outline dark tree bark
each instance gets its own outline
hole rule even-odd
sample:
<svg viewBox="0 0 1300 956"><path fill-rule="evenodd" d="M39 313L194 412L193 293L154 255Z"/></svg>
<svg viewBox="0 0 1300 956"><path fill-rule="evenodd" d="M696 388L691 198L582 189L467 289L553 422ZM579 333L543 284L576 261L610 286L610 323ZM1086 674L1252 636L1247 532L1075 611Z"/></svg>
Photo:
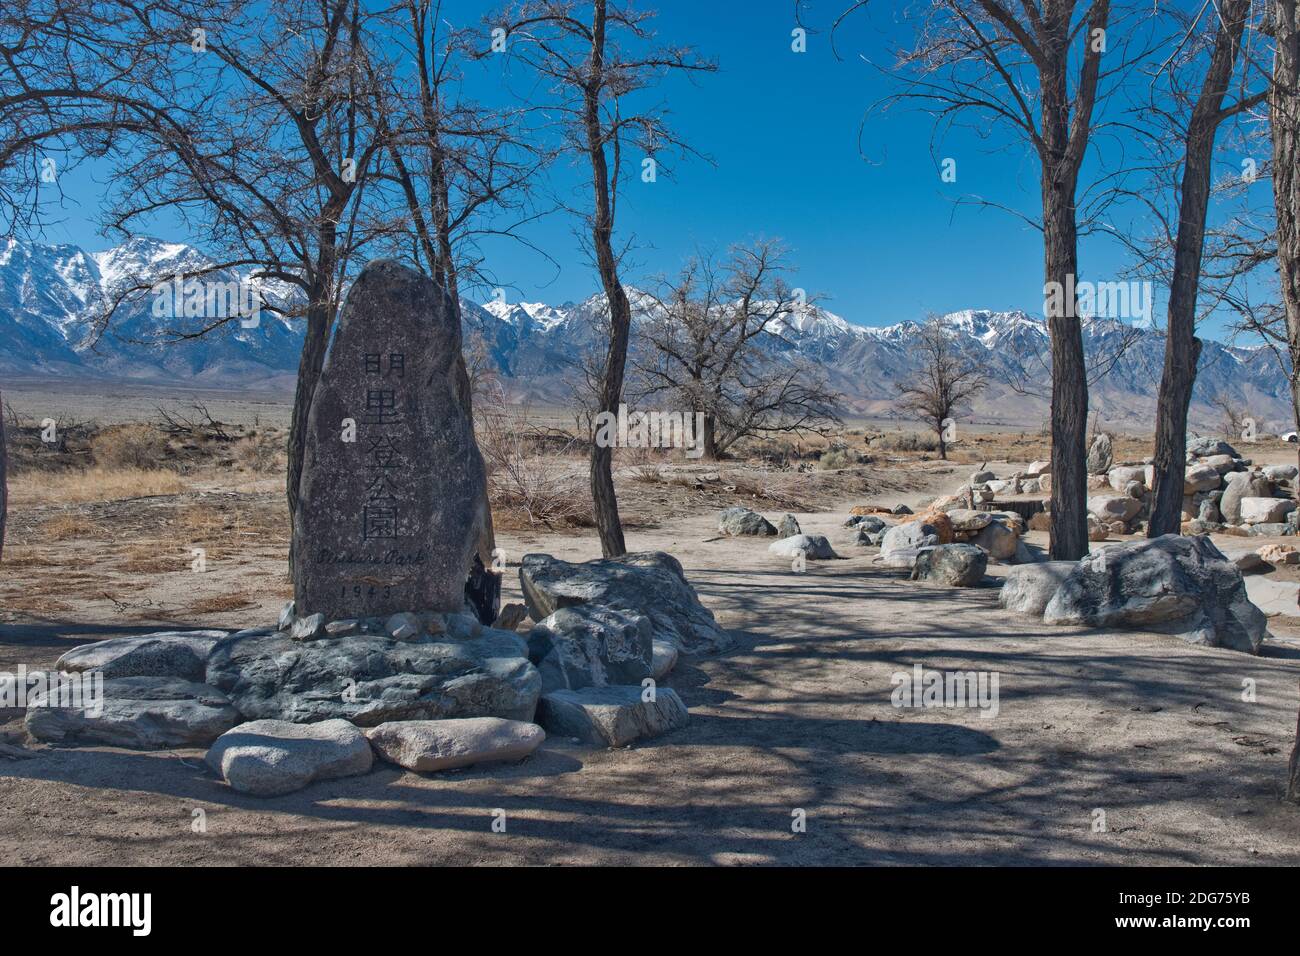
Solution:
<svg viewBox="0 0 1300 956"><path fill-rule="evenodd" d="M631 307L620 280L613 244L613 215L610 202L609 173L605 152L605 136L600 115L601 88L607 81L604 64L607 18L605 0L594 0L589 77L583 96L583 124L589 161L591 165L594 202L591 233L597 268L608 305L610 323L607 349L598 384L598 412L617 413L622 394L631 322ZM590 479L595 519L604 557L612 557L627 553L612 473L613 449L593 442L590 464Z"/></svg>
<svg viewBox="0 0 1300 956"><path fill-rule="evenodd" d="M1273 190L1276 215L1277 259L1290 362L1290 388L1296 420L1300 424L1300 4L1295 0L1275 0L1270 25L1276 46L1269 100L1273 159ZM1288 799L1300 804L1300 725L1298 721L1296 742L1289 765Z"/></svg>
<svg viewBox="0 0 1300 956"><path fill-rule="evenodd" d="M633 9L633 5L591 0L591 23L577 17L578 4L569 0L524 0L515 13L494 19L493 23L507 23L512 48L560 91L562 99L551 108L566 118L568 133L565 147L581 155L591 174L593 209L586 217L596 267L606 298L609 322L604 357L592 375L595 395L591 418L617 412L623 394L632 311L621 281L619 256L613 247L617 190L626 166L625 147L634 143L650 159L665 147L686 148L662 120L660 108L635 113L627 95L650 87L654 79L673 71L713 71L716 66L697 60L688 48L668 46L646 49L656 36L645 25L654 14ZM594 516L605 557L624 555L626 549L612 473L613 449L592 441L590 477Z"/></svg>
<svg viewBox="0 0 1300 956"><path fill-rule="evenodd" d="M7 452L3 397L0 393L0 559L3 559L3 552L7 514Z"/></svg>
<svg viewBox="0 0 1300 956"><path fill-rule="evenodd" d="M1196 310L1211 185L1211 166L1217 129L1228 113L1223 110L1223 101L1232 78L1250 5L1249 0L1224 0L1207 73L1188 125L1180 191L1180 206L1168 310L1164 367L1158 395L1154 463L1155 489L1147 537L1180 532L1185 472L1186 423L1202 345L1195 335Z"/></svg>
<svg viewBox="0 0 1300 956"><path fill-rule="evenodd" d="M1078 274L1076 193L1078 178L1090 134L1102 54L1093 44L1088 46L1073 103L1068 84L1070 25L1073 3L1047 3L1037 27L1037 51L1041 89L1041 186L1043 215L1045 283L1063 290L1074 290ZM1048 317L1052 361L1050 557L1055 560L1073 560L1088 554L1086 448L1088 401L1087 372L1077 305L1072 291ZM1088 22L1089 34L1107 28L1109 0L1098 0L1091 7ZM985 7L1004 13L998 6L985 0Z"/></svg>

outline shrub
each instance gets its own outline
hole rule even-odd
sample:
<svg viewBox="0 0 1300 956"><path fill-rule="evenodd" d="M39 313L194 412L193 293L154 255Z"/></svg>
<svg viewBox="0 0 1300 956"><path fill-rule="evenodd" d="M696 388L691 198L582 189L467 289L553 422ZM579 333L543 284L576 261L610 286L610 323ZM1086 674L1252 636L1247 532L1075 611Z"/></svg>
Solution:
<svg viewBox="0 0 1300 956"><path fill-rule="evenodd" d="M144 422L104 427L90 438L90 447L93 460L98 467L109 469L117 468L154 469L163 467L163 460L167 452L166 437L154 426Z"/></svg>

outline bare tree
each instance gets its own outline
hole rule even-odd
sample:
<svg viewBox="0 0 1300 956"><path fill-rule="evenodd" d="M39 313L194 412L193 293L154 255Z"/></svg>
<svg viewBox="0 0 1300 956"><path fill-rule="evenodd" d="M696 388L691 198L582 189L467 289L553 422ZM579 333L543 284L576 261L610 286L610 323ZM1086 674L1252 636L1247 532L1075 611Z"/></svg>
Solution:
<svg viewBox="0 0 1300 956"><path fill-rule="evenodd" d="M643 173L652 168L656 178L665 172L658 154L669 148L687 149L665 123L662 108L633 106L654 83L669 73L711 71L716 66L697 57L688 47L655 45L649 23L654 14L606 0L530 0L496 21L507 28L510 49L551 86L565 148L581 156L590 170L592 205L581 214L589 233L590 249L609 311L609 336L598 379L598 412L615 414L622 398L631 326L631 306L621 280L621 253L615 249L615 229L619 186L628 172L626 152L634 152L633 165ZM590 476L595 518L604 556L617 556L626 552L612 472L613 449L593 441L591 449Z"/></svg>
<svg viewBox="0 0 1300 956"><path fill-rule="evenodd" d="M1127 57L1109 56L1116 63L1103 73L1102 62L1111 40L1111 0L1022 0L1018 5L996 0L932 0L922 17L913 47L901 53L897 69L905 87L886 102L919 102L945 127L970 119L1002 125L1028 145L1040 163L1041 221L1021 216L1043 232L1045 305L1051 338L1052 501L1050 554L1055 559L1076 559L1087 553L1085 461L1088 391L1078 300L1067 291L1076 288L1080 173L1093 135L1103 78L1125 72ZM838 18L836 26L852 13L868 6L870 0L857 0ZM1084 212L1085 221L1097 212Z"/></svg>
<svg viewBox="0 0 1300 956"><path fill-rule="evenodd" d="M40 231L45 212L61 199L61 176L85 159L109 157L141 116L156 116L163 106L137 94L162 70L167 57L139 26L154 17L154 0L11 0L0 8L0 235L25 235Z"/></svg>
<svg viewBox="0 0 1300 956"><path fill-rule="evenodd" d="M961 351L952 332L938 316L930 316L921 328L916 347L923 363L917 379L898 384L901 395L900 408L915 414L936 432L940 458L947 459L947 435L954 416L968 410L970 401L987 386L987 381L974 361Z"/></svg>
<svg viewBox="0 0 1300 956"><path fill-rule="evenodd" d="M1250 0L1224 0L1214 13L1201 9L1209 24L1202 27L1198 16L1186 27L1186 42L1209 44L1209 59L1200 88L1191 103L1183 138L1180 180L1176 186L1179 203L1176 230L1161 216L1172 257L1164 368L1158 394L1154 463L1154 497L1147 529L1148 538L1180 531L1184 484L1187 420L1202 342L1195 335L1201 267L1204 250L1216 133L1224 121L1262 102L1266 93L1243 94L1227 105L1223 104L1233 80L1251 7ZM1191 99L1171 76L1169 95L1175 104L1167 109L1167 116Z"/></svg>
<svg viewBox="0 0 1300 956"><path fill-rule="evenodd" d="M693 257L658 299L654 316L642 327L650 349L636 364L644 396L669 395L684 409L703 415L703 456L714 461L744 437L818 430L837 422L836 401L820 368L796 359L778 360L772 351L789 345L782 335L788 324L813 306L804 294L787 284L785 252L777 242L761 241L733 248L727 260L719 267L710 255Z"/></svg>
<svg viewBox="0 0 1300 956"><path fill-rule="evenodd" d="M190 58L149 95L168 98L165 112L141 116L140 147L119 174L109 226L127 234L162 208L175 211L209 236L208 249L216 258L202 273L246 269L254 279L283 283L289 290L285 314L307 320L298 372L289 440L286 486L291 522L297 503L308 414L345 287L363 251L392 230L390 224L368 212L360 200L382 155L384 141L364 108L384 68L374 60L368 15L352 0L288 0L267 9L248 0L173 0L147 26L157 43L184 44ZM124 289L113 305L145 293L157 277L144 277ZM226 316L181 333L181 338L204 336L232 319ZM221 30L204 29L221 22Z"/></svg>

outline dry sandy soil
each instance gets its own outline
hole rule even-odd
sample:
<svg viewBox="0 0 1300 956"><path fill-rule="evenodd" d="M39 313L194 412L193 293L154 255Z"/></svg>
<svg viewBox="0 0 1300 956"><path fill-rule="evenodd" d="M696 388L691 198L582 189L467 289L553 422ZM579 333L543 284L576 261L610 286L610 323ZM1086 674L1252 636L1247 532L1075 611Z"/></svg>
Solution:
<svg viewBox="0 0 1300 956"><path fill-rule="evenodd" d="M1044 627L999 611L996 586L967 590L929 589L871 565L871 554L848 546L842 524L849 505L874 496L821 502L822 511L797 515L807 531L827 534L846 557L795 573L759 540L718 539L712 501L693 508L652 484L636 493L641 520L629 535L630 548L668 550L681 560L702 598L738 639L727 655L682 662L669 678L692 712L689 728L624 750L598 751L555 738L522 764L425 776L382 765L368 776L317 784L292 795L264 800L235 794L204 769L201 750L169 752L34 748L31 760L0 760L0 845L9 860L30 864L1204 864L1300 864L1300 809L1280 799L1296 723L1300 641L1285 627L1260 658L1192 647L1164 636ZM124 502L23 507L15 517L15 547L0 586L0 665L48 666L68 647L114 633L157 629L153 624L249 626L271 619L287 595L276 480L245 486L238 500L217 489ZM1000 713L988 720L976 710L902 709L891 706L892 675L919 663L930 669L994 671L1000 675ZM505 533L498 537L513 563L525 552L543 550L574 560L598 555L592 534ZM928 465L875 500L919 504L960 483L968 469ZM178 542L216 535L206 574L194 576ZM138 542L135 552L103 541L104 532ZM1244 678L1257 681L1257 702L1241 701ZM519 600L517 576L511 570L503 600ZM791 832L795 811L806 811L806 833ZM496 810L506 811L506 833L491 831ZM205 810L206 832L193 832L194 810ZM1097 809L1105 811L1105 832L1094 831ZM4 726L15 743L22 725Z"/></svg>

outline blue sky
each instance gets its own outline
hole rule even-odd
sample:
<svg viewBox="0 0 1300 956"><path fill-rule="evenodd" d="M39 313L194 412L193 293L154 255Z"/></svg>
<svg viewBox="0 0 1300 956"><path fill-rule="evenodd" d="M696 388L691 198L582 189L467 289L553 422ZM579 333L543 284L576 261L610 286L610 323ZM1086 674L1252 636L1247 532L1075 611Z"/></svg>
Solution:
<svg viewBox="0 0 1300 956"><path fill-rule="evenodd" d="M1041 240L1038 232L1006 212L953 202L972 193L1032 212L1037 204L1037 159L1006 139L983 140L960 130L950 133L938 154L957 160L957 183L942 183L934 161L930 117L900 108L871 118L859 136L866 108L896 88L891 79L860 59L860 52L887 66L889 42L905 42L907 31L888 11L864 17L840 37L841 61L832 55L826 33L809 35L807 53L792 53L793 4L787 0L700 2L661 0L658 29L662 39L687 43L718 62L719 71L688 82L676 79L662 88L674 127L714 163L691 159L674 162L673 179L626 184L619 216L618 234L636 242L623 278L632 285L675 270L692 251L762 236L784 239L799 270L793 283L825 297L822 304L855 323L881 325L962 308L1042 310ZM509 300L561 302L586 298L599 284L574 235L575 221L559 214L531 229L528 237L560 261L560 270L521 244L503 242L488 247L490 266L506 283ZM64 188L75 203L46 237L98 249L108 244L93 228L103 170L87 167L65 178ZM1116 279L1129 260L1116 242L1096 237L1081 244L1081 276L1094 280ZM501 95L501 58L470 67L473 92L489 100ZM806 4L806 23L824 26L842 4L828 0ZM489 5L461 1L449 9L453 22L475 23ZM578 181L576 168L554 172L556 189ZM160 221L153 234L202 244L200 237L177 235Z"/></svg>

